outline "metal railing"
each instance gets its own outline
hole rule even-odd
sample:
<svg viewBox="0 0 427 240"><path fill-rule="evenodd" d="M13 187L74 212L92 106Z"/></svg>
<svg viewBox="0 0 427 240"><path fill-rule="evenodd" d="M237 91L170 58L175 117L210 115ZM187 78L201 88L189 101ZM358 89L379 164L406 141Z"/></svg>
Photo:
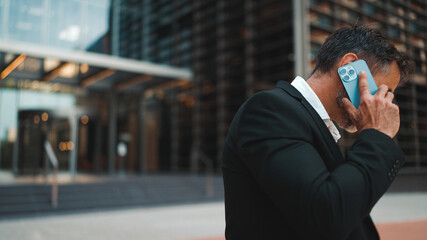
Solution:
<svg viewBox="0 0 427 240"><path fill-rule="evenodd" d="M44 144L44 148L46 152L47 156L47 158L52 166L52 182L51 199L51 203L53 208L56 208L58 205L58 162L57 158L49 141L45 141Z"/></svg>
<svg viewBox="0 0 427 240"><path fill-rule="evenodd" d="M193 154L195 154L198 160L199 159L206 167L206 179L205 192L207 197L209 197L213 196L214 192L213 182L214 172L213 161L202 151L199 148L195 147L193 149Z"/></svg>

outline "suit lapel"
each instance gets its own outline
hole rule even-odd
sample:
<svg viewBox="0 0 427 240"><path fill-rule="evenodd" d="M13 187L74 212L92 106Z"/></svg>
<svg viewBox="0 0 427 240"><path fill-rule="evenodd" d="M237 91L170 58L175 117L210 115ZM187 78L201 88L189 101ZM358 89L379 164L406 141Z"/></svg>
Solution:
<svg viewBox="0 0 427 240"><path fill-rule="evenodd" d="M335 163L340 163L344 161L342 154L339 148L326 125L319 115L306 99L302 95L297 89L287 82L283 81L279 81L276 86L282 89L295 98L298 99L311 116L318 128L320 130L325 141L330 150L333 154L335 158Z"/></svg>

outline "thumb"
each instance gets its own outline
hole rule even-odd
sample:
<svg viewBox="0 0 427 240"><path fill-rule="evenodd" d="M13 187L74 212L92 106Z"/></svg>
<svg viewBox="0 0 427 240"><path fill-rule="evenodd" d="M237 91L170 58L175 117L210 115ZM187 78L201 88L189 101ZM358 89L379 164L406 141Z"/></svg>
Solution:
<svg viewBox="0 0 427 240"><path fill-rule="evenodd" d="M344 108L351 118L353 120L355 118L357 110L355 107L348 98L343 98L342 100Z"/></svg>

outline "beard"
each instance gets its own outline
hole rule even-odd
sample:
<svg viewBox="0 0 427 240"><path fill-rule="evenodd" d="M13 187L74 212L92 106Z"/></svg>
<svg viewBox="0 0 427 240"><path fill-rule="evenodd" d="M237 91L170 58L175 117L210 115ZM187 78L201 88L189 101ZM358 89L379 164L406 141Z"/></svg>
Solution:
<svg viewBox="0 0 427 240"><path fill-rule="evenodd" d="M339 127L350 133L355 133L357 130L356 126L355 126L350 118L349 114L347 112L344 107L343 101L343 98L348 98L348 96L344 89L340 89L342 90L339 90L336 96L336 101L339 107L339 110L340 118L339 122L336 122Z"/></svg>

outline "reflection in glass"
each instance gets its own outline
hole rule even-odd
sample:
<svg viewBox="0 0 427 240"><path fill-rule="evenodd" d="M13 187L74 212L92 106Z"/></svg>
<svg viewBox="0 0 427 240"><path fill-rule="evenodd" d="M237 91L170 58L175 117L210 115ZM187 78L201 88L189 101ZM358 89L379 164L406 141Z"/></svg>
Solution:
<svg viewBox="0 0 427 240"><path fill-rule="evenodd" d="M2 19L5 15L4 11L3 13L4 9L4 0L0 0L0 36L4 35L3 28L3 23ZM1 36L0 38L1 40Z"/></svg>
<svg viewBox="0 0 427 240"><path fill-rule="evenodd" d="M82 33L81 25L82 17L82 1L78 0L69 0L65 1L51 1L49 10L50 10L48 25L49 27L48 42L48 46L52 46L57 47L68 49L79 49L80 42Z"/></svg>
<svg viewBox="0 0 427 240"><path fill-rule="evenodd" d="M67 50L85 50L105 53L109 53L109 46L110 0L57 0L53 1L47 0L0 0L0 40L4 40L12 42L19 42L36 44L40 44L49 47ZM7 25L7 29L3 28Z"/></svg>
<svg viewBox="0 0 427 240"><path fill-rule="evenodd" d="M16 0L12 1L9 1L10 6L8 23L8 36L9 40L13 40L25 42L30 42L40 44L42 43L42 39L43 29L42 30L44 13L43 9L44 5L44 0Z"/></svg>
<svg viewBox="0 0 427 240"><path fill-rule="evenodd" d="M110 4L109 0L92 0L87 2L87 10L86 23L83 29L85 38L82 39L83 49L90 51L97 52L109 53L109 44L110 40L109 33Z"/></svg>
<svg viewBox="0 0 427 240"><path fill-rule="evenodd" d="M66 94L50 93L27 90L3 89L2 88L0 98L0 115L1 119L0 134L0 140L6 140L8 133L11 129L16 128L17 114L18 110L27 109L25 110L34 109L44 109L54 111L74 108L76 100L75 96L71 94Z"/></svg>

